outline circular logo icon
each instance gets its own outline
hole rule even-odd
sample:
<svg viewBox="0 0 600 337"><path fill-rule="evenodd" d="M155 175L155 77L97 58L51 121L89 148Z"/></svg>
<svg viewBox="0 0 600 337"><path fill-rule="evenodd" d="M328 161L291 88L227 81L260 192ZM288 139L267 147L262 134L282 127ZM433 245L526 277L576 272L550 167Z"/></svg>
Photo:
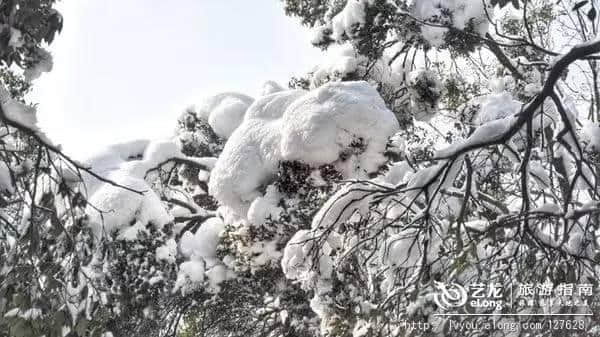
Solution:
<svg viewBox="0 0 600 337"><path fill-rule="evenodd" d="M434 302L443 310L460 307L465 305L468 299L468 295L466 289L462 286L456 283L447 284L445 283L434 281L434 287L438 290L434 295Z"/></svg>

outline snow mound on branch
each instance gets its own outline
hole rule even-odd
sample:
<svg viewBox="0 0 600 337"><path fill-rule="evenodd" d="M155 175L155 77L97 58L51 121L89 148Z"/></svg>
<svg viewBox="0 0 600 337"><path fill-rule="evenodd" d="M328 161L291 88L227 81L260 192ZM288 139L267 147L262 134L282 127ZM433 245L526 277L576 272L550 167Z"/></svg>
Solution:
<svg viewBox="0 0 600 337"><path fill-rule="evenodd" d="M440 1L440 3L445 3L452 12L453 18L453 26L461 30L465 29L470 22L472 22L477 33L484 36L488 29L488 22L484 1L474 0L455 0L453 1Z"/></svg>
<svg viewBox="0 0 600 337"><path fill-rule="evenodd" d="M364 142L364 153L359 156L361 160L360 165L366 172L374 172L385 160L383 154L387 141L398 129L398 124L392 112L388 110L376 90L365 82L353 82L351 83L339 83L326 85L305 95L291 104L284 114L282 120L283 124L281 149L284 160L298 160L313 166L318 166L336 161L344 150L352 146L358 141Z"/></svg>
<svg viewBox="0 0 600 337"><path fill-rule="evenodd" d="M182 263L180 266L175 286L174 291L180 290L185 293L200 286L207 280L209 291L218 291L219 284L223 281L232 277L232 272L227 270L219 261L216 256L217 246L219 241L220 235L224 229L224 223L220 218L214 217L205 221L195 233L188 231L184 233L180 241L180 250L185 257L190 259Z"/></svg>
<svg viewBox="0 0 600 337"><path fill-rule="evenodd" d="M444 36L448 30L447 28L433 26L436 25L451 25L455 28L461 30L468 28L472 24L473 31L482 36L487 33L489 26L484 1L472 0L433 0L429 1L413 0L410 5L412 15L420 20L431 22L435 25L420 25L422 35L432 46L437 47L441 46L444 42Z"/></svg>
<svg viewBox="0 0 600 337"><path fill-rule="evenodd" d="M345 44L343 45L335 45L329 48L320 64L313 69L313 86L316 87L331 80L340 80L357 71L360 63L364 61L364 57L358 55L351 44Z"/></svg>
<svg viewBox="0 0 600 337"><path fill-rule="evenodd" d="M172 140L149 141L139 140L131 142L113 145L86 160L85 164L90 167L98 174L120 186L115 186L109 183L100 181L86 173L83 178L88 194L89 205L87 211L90 217L90 224L96 238L100 239L104 233L110 235L119 231L118 239L131 240L135 239L139 231L143 231L148 224L160 228L174 219L166 210L159 197L144 179L148 171L164 163L172 158L183 158L179 146Z"/></svg>
<svg viewBox="0 0 600 337"><path fill-rule="evenodd" d="M438 158L443 158L450 157L467 148L472 148L494 142L499 140L507 134L517 121L516 115L521 108L522 103L513 99L511 94L506 92L488 95L482 98L480 102L481 107L476 116L476 121L479 125L471 135L467 139L459 140L447 147L438 151L435 156Z"/></svg>
<svg viewBox="0 0 600 337"><path fill-rule="evenodd" d="M185 157L181 152L179 144L178 144L171 140L163 140L157 141L150 142L144 151L141 159L127 162L121 165L120 169L127 171L132 175L138 177L143 178L149 170L156 168L162 164L166 163L169 160L175 158L181 158Z"/></svg>
<svg viewBox="0 0 600 337"><path fill-rule="evenodd" d="M349 0L341 12L336 15L332 20L332 28L333 38L337 40L342 40L344 36L353 37L357 29L358 28L365 23L365 17L366 15L365 10L368 3L373 2L370 0Z"/></svg>
<svg viewBox="0 0 600 337"><path fill-rule="evenodd" d="M117 231L122 230L126 230L130 226L152 224L159 229L173 219L168 213L162 204L159 197L153 192L148 184L142 179L128 175L127 172L117 171L108 175L107 178L116 183L144 193L136 193L117 186L104 183L92 194L88 201L91 206L88 206L91 226L96 238L99 239L105 234L112 234Z"/></svg>
<svg viewBox="0 0 600 337"><path fill-rule="evenodd" d="M264 196L255 199L250 206L247 217L250 223L257 225L264 224L269 218L274 219L278 219L283 209L277 205L282 197L276 186L270 184L267 188Z"/></svg>
<svg viewBox="0 0 600 337"><path fill-rule="evenodd" d="M156 251L156 259L158 260L162 260L166 261L170 263L174 263L176 262L177 250L177 244L175 240L173 239L169 239L164 245L157 248Z"/></svg>
<svg viewBox="0 0 600 337"><path fill-rule="evenodd" d="M253 99L246 95L238 93L221 93L204 99L199 105L190 107L191 110L200 118L208 122L218 136L224 138L228 138L231 134L241 123L248 108L252 104Z"/></svg>
<svg viewBox="0 0 600 337"><path fill-rule="evenodd" d="M34 132L39 132L39 129L37 125L37 118L36 109L13 99L10 94L4 83L0 81L0 104L4 117L9 120Z"/></svg>
<svg viewBox="0 0 600 337"><path fill-rule="evenodd" d="M344 186L331 197L328 200L313 218L312 225L312 230L325 230L344 222L348 221L355 213L366 214L370 203L377 190L374 186L366 183L358 183L356 184L349 184Z"/></svg>
<svg viewBox="0 0 600 337"><path fill-rule="evenodd" d="M483 124L491 121L508 117L513 115L520 110L522 103L513 99L511 94L505 91L500 93L487 95L481 105L481 108L476 118L479 125Z"/></svg>
<svg viewBox="0 0 600 337"><path fill-rule="evenodd" d="M146 140L135 140L129 142L114 144L92 155L83 161L96 173L102 173L112 171L120 168L122 164L130 160L142 157L144 152L150 141Z"/></svg>
<svg viewBox="0 0 600 337"><path fill-rule="evenodd" d="M588 121L586 124L585 122L582 131L582 139L586 142L588 147L596 151L600 151L600 126Z"/></svg>
<svg viewBox="0 0 600 337"><path fill-rule="evenodd" d="M381 251L381 258L384 264L393 268L405 268L416 267L420 263L422 256L418 242L419 240L419 233L415 230L406 230L389 238Z"/></svg>
<svg viewBox="0 0 600 337"><path fill-rule="evenodd" d="M156 140L152 141L144 140L136 140L128 142L111 145L84 160L84 164L89 167L97 174L104 175L119 170L139 178L144 178L147 171L172 158L183 158L184 156L181 152L179 144L172 140ZM99 183L95 178L87 176L85 180L88 186L88 191L94 189L92 187Z"/></svg>
<svg viewBox="0 0 600 337"><path fill-rule="evenodd" d="M220 234L224 228L224 224L221 219L214 217L205 221L195 233L188 231L185 232L182 237L180 243L180 249L183 255L187 257L209 258L216 256L217 243L218 243Z"/></svg>
<svg viewBox="0 0 600 337"><path fill-rule="evenodd" d="M438 158L447 158L455 156L455 155L468 149L473 149L480 146L484 146L498 141L507 135L509 131L515 124L517 119L514 117L508 117L500 119L494 120L481 125L466 139L457 141L449 146L436 152L435 157Z"/></svg>
<svg viewBox="0 0 600 337"><path fill-rule="evenodd" d="M291 102L304 94L305 92L298 90L277 93L260 98L249 108L244 121L234 132L227 142L212 172L209 182L209 193L239 216L245 216L250 203L256 198L260 196L259 188L276 173L278 164L281 157L279 148L281 123L280 118L283 112Z"/></svg>
<svg viewBox="0 0 600 337"><path fill-rule="evenodd" d="M285 90L282 86L277 83L273 81L266 81L263 85L262 87L261 96L263 96L278 92Z"/></svg>
<svg viewBox="0 0 600 337"><path fill-rule="evenodd" d="M300 230L289 240L284 250L281 262L282 270L287 278L300 281L306 286L312 283L315 275L312 263L316 263L318 274L323 283L319 282L321 290L330 286L330 281L334 268L334 260L332 257L332 252L341 248L340 241L340 237L334 233L330 233L326 241L322 242L321 253L315 261L314 250L317 239L319 235L316 231Z"/></svg>
<svg viewBox="0 0 600 337"><path fill-rule="evenodd" d="M403 69L397 68L398 64L394 62L393 67L389 65L390 58L386 55L379 59L375 64L371 64L366 57L358 54L353 46L349 43L338 45L333 45L328 48L323 58L313 70L312 87L316 88L329 81L337 81L346 79L350 76L355 74L360 77L368 73L368 79L373 81L382 83L396 88L402 81L403 73Z"/></svg>
<svg viewBox="0 0 600 337"><path fill-rule="evenodd" d="M47 51L42 49L38 49L37 54L37 59L35 63L30 67L26 69L23 73L24 78L27 82L31 82L39 78L43 73L52 71L53 66L53 59L51 54Z"/></svg>
<svg viewBox="0 0 600 337"><path fill-rule="evenodd" d="M294 234L294 235L288 242L284 250L281 263L283 272L288 279L299 279L310 271L309 258L309 253L314 245L314 237L313 232L306 230L300 230Z"/></svg>
<svg viewBox="0 0 600 337"><path fill-rule="evenodd" d="M215 198L239 216L245 217L251 202L261 195L259 188L273 179L280 161L298 160L314 167L326 164L334 164L346 178L355 177L363 177L376 170L385 160L384 153L387 140L400 128L392 112L386 108L385 104L375 89L365 82L330 82L310 92L298 90L284 91L260 98L248 109L243 124L232 134L214 168L209 185L209 191ZM340 156L345 153L345 161Z"/></svg>

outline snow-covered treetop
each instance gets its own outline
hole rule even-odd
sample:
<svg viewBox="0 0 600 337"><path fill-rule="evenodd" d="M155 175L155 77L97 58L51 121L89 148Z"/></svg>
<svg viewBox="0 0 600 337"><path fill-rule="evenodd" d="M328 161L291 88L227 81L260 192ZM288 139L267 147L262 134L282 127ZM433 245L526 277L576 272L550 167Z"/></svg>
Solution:
<svg viewBox="0 0 600 337"><path fill-rule="evenodd" d="M36 124L35 109L17 97L18 81L5 80L0 92L0 277L0 335L21 336L127 336L135 335L278 336L478 336L481 331L449 331L450 318L439 313L473 313L462 320L475 324L507 311L506 307L442 308L434 296L447 284L494 284L505 289L538 282L596 284L600 273L600 190L600 95L598 88L600 41L594 36L599 26L595 2L439 0L284 0L286 11L314 29L313 44L324 48L324 59L308 73L290 81L290 90L270 81L264 84L258 98L231 92L209 96L181 111L172 138L116 144L76 162L48 140ZM59 30L61 21L47 1L0 2L0 29L8 34L11 55L32 56L26 50ZM507 293L499 295L512 314L544 316L548 311L584 315L587 336L600 331L594 308L541 307L515 302ZM28 22L37 28L28 33L14 18L23 18L27 7L41 20ZM408 331L403 320L428 323L428 331ZM566 300L600 301L598 293L587 296L574 294Z"/></svg>

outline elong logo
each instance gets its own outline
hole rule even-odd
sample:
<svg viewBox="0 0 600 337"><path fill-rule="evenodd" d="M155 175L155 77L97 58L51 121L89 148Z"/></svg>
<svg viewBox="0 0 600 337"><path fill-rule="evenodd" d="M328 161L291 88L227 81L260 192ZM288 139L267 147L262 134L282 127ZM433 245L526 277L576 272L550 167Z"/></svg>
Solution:
<svg viewBox="0 0 600 337"><path fill-rule="evenodd" d="M468 299L468 293L464 287L456 283L446 284L438 281L434 281L434 286L438 291L434 295L434 301L441 309L446 310L463 306L465 305Z"/></svg>
<svg viewBox="0 0 600 337"><path fill-rule="evenodd" d="M453 308L461 307L468 303L471 308L480 309L487 309L502 310L504 306L503 295L503 289L501 285L493 284L488 285L481 283L472 284L466 287L456 283L446 283L434 281L434 287L438 290L434 295L434 301L442 310L446 311Z"/></svg>

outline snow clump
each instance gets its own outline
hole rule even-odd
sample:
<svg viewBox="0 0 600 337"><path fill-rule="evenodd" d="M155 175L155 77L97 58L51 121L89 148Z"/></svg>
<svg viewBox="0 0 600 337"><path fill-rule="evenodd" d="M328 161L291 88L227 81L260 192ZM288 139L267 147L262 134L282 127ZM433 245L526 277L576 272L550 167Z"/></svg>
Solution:
<svg viewBox="0 0 600 337"><path fill-rule="evenodd" d="M234 132L229 139L211 174L209 193L239 217L245 217L253 200L262 195L261 188L273 180L280 162L297 160L314 167L332 163L345 178L359 178L377 170L385 160L384 153L387 141L399 128L397 121L375 89L365 82L330 82L312 91L294 90L283 91L258 99L248 110L241 125Z"/></svg>
<svg viewBox="0 0 600 337"><path fill-rule="evenodd" d="M198 118L205 120L219 137L227 139L232 133L241 123L248 108L254 100L250 97L246 95L238 93L221 93L204 99L200 104L191 106L189 109L196 114Z"/></svg>

